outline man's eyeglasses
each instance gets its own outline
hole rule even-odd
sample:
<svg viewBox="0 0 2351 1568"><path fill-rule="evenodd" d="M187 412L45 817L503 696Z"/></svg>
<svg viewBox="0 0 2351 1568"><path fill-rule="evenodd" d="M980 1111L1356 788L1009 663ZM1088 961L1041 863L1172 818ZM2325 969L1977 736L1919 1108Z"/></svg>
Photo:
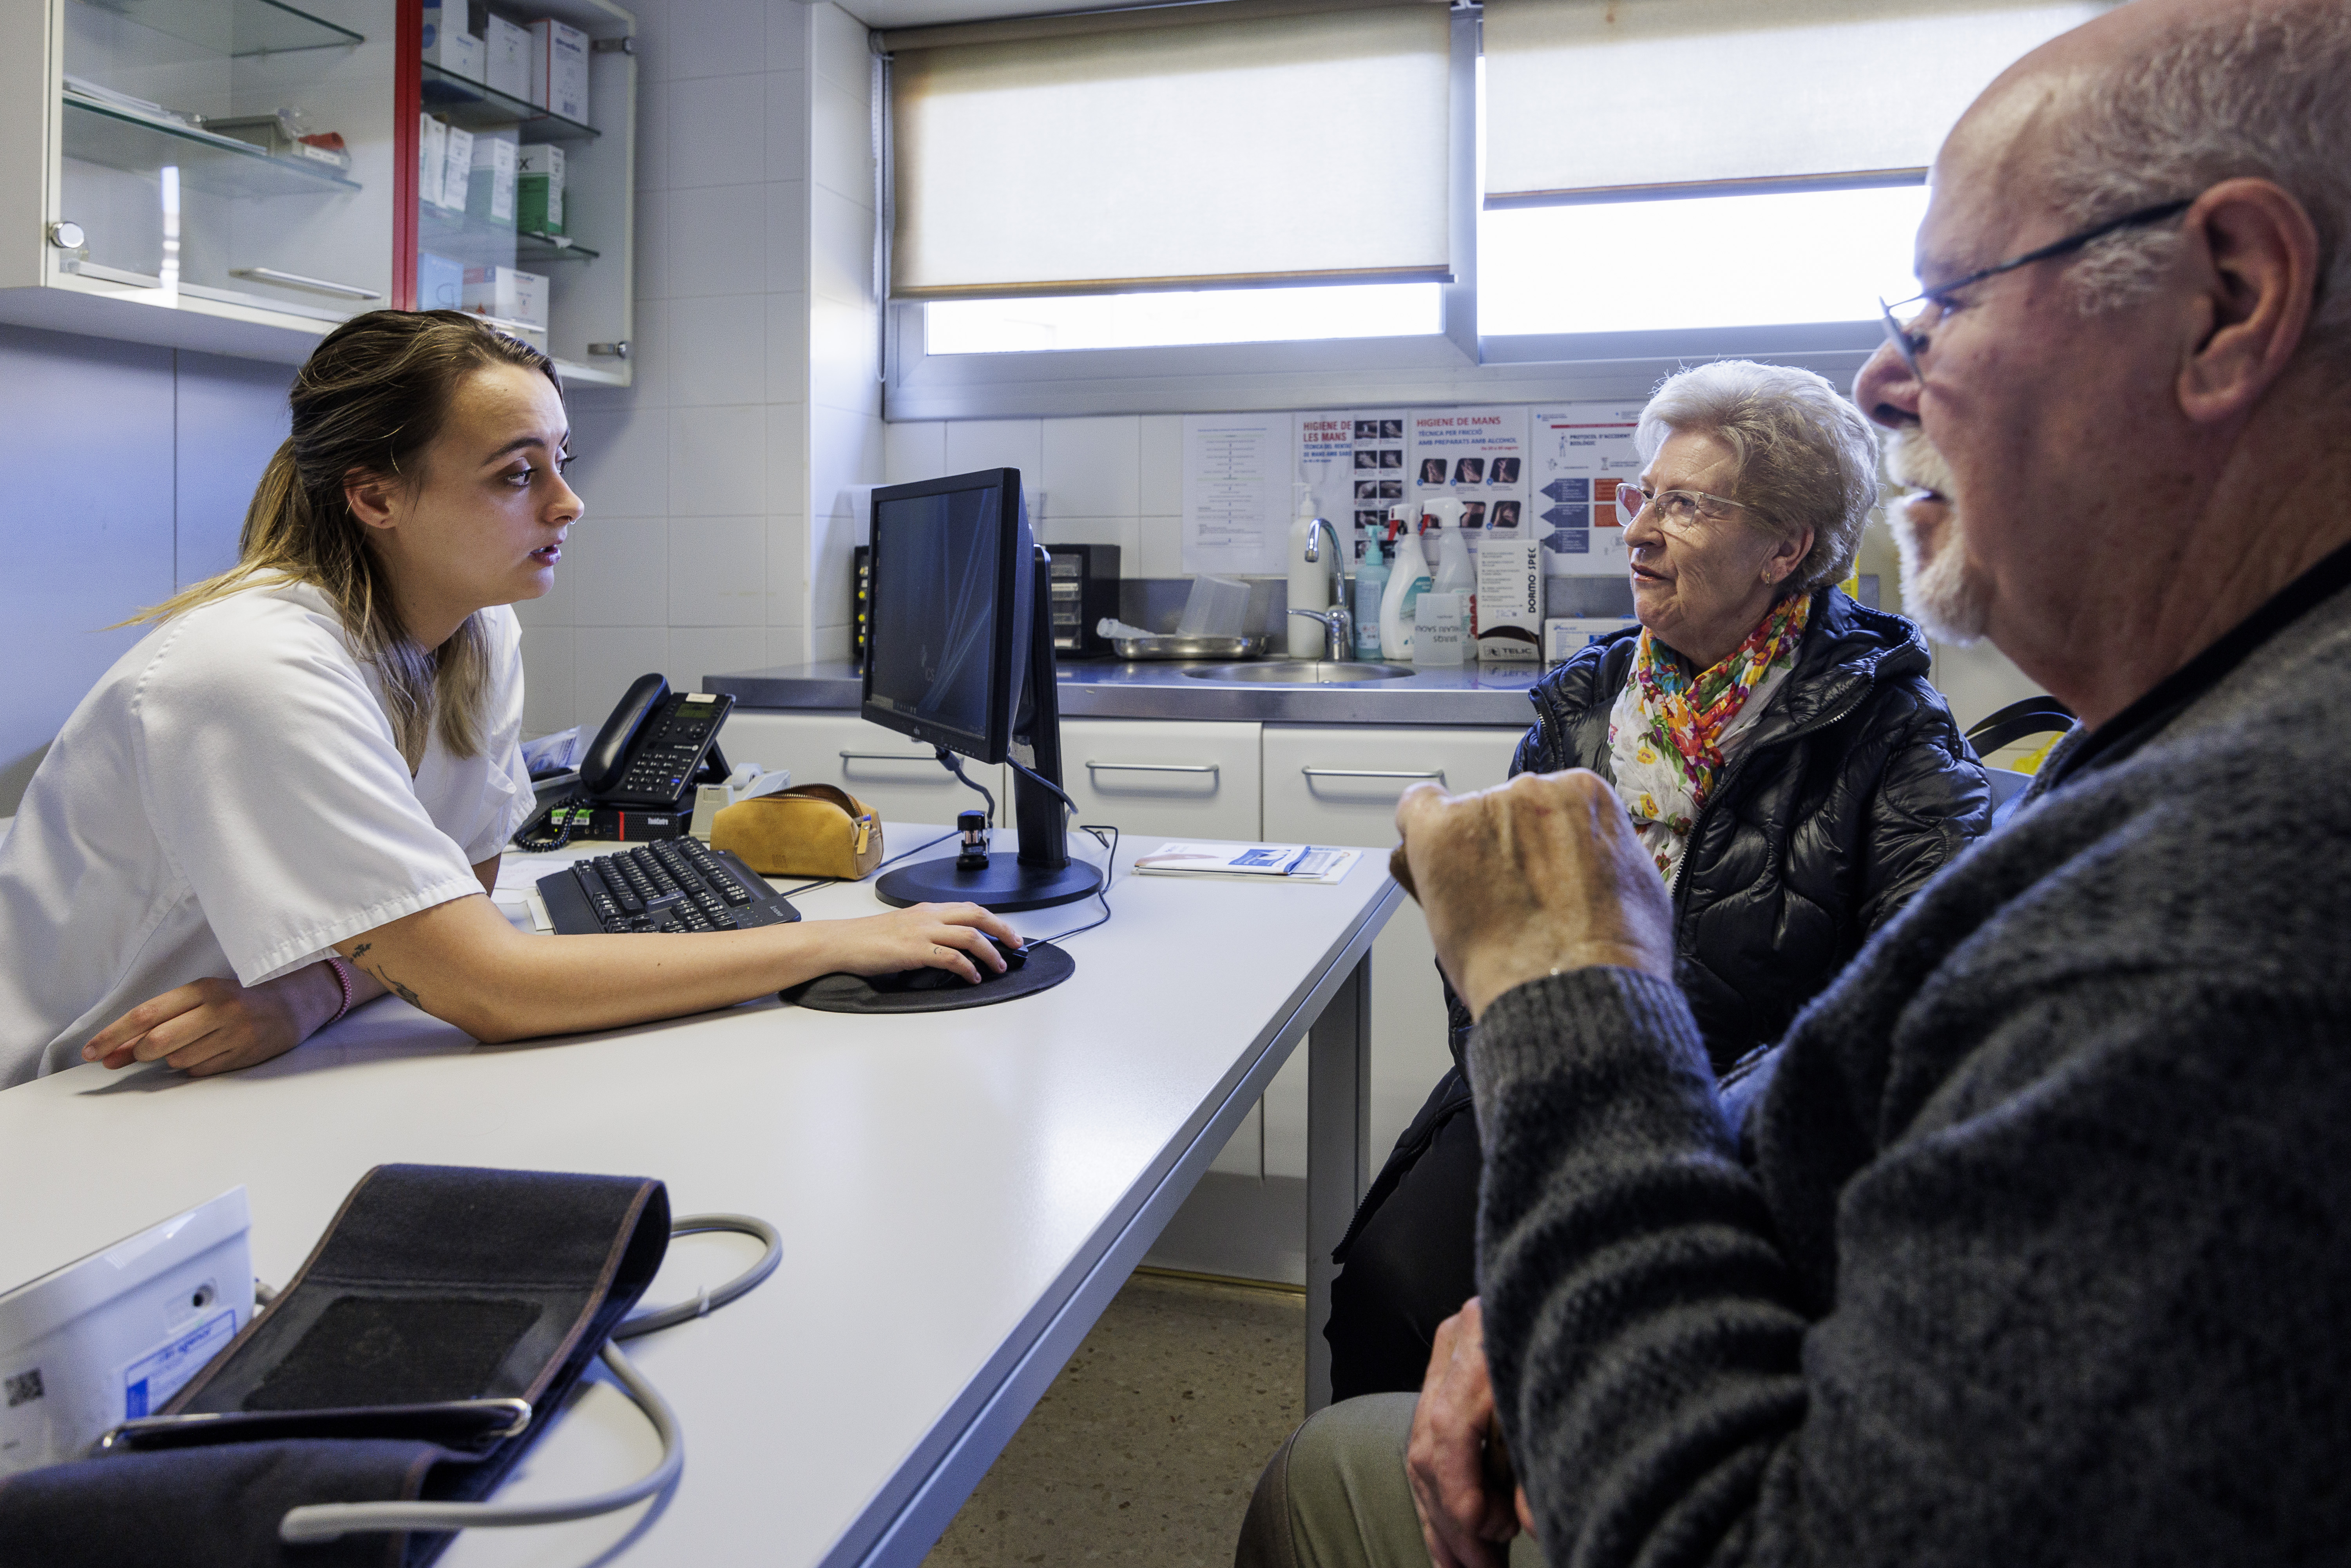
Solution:
<svg viewBox="0 0 2351 1568"><path fill-rule="evenodd" d="M1615 492L1615 504L1624 526L1629 528L1646 509L1656 507L1664 525L1677 530L1688 530L1703 520L1719 516L1724 509L1745 509L1742 503L1700 492L1684 489L1671 489L1651 492L1632 482L1619 483Z"/></svg>
<svg viewBox="0 0 2351 1568"><path fill-rule="evenodd" d="M1926 319L1922 308L1907 323L1897 318L1896 311L1911 306L1926 306L1939 310L1947 307L1950 296L1971 284L2044 260L2074 253L2098 239L2124 229L2158 223L2180 214L2192 204L2194 198L2185 198L2145 208L1971 273L1891 306L1879 299L1888 338L1914 378L1921 375L1918 357L1928 343L1926 331L1914 329L1916 323Z"/></svg>

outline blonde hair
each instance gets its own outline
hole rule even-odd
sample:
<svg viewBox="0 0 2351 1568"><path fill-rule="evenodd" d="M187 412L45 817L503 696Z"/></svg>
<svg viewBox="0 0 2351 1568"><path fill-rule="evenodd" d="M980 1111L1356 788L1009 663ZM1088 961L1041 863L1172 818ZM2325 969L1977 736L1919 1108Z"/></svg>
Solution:
<svg viewBox="0 0 2351 1568"><path fill-rule="evenodd" d="M350 512L344 487L356 476L377 476L406 486L418 482L423 451L439 433L457 388L475 371L507 363L544 374L560 391L559 376L547 355L461 311L378 311L357 316L327 336L298 371L289 393L292 433L269 461L246 516L236 566L139 613L125 624L164 621L246 589L268 583L300 582L316 587L334 607L358 657L376 668L396 742L412 769L418 766L434 729L454 756L479 753L489 671L487 633L476 612L438 649L423 648L403 625L365 528Z"/></svg>
<svg viewBox="0 0 2351 1568"><path fill-rule="evenodd" d="M1824 378L1806 370L1746 361L1724 361L1685 369L1660 383L1640 416L1634 439L1644 462L1653 458L1671 433L1710 434L1730 447L1740 466L1736 496L1760 528L1774 538L1788 538L1809 526L1814 543L1783 586L1790 592L1836 583L1848 575L1879 490L1877 445L1868 420Z"/></svg>

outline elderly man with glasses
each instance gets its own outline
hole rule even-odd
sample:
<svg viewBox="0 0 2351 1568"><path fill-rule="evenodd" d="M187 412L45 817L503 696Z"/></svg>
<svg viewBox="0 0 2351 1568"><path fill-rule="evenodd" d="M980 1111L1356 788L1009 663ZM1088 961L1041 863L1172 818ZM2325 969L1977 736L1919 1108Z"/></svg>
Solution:
<svg viewBox="0 0 2351 1568"><path fill-rule="evenodd" d="M1416 789L1398 809L1408 865L1447 972L1479 1021L1467 1054L1483 1144L1479 1305L1447 1325L1408 1431L1343 1404L1311 1420L1268 1469L1243 1536L1244 1563L1498 1563L1521 1523L1554 1565L2335 1563L2351 1550L2351 8L2338 0L2137 0L2027 56L1973 105L1941 150L1917 254L1927 292L1859 376L1855 401L1892 432L1892 471L1916 490L1898 523L1908 602L1948 637L1987 637L2082 717L2014 817L1928 886L1788 1030L1764 1083L1736 1106L1715 1091L1672 966L1665 902L1614 793L1589 773L1530 777L1459 800Z"/></svg>

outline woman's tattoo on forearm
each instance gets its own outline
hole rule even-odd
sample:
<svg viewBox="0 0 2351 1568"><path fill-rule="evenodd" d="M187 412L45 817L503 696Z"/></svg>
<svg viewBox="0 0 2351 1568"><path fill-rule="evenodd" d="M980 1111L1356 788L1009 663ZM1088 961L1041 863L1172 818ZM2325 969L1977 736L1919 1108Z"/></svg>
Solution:
<svg viewBox="0 0 2351 1568"><path fill-rule="evenodd" d="M370 971L381 985L410 1005L421 1008L421 1002L417 994L403 984L393 978L380 963L377 967ZM355 950L354 958L366 950L368 945L362 945Z"/></svg>

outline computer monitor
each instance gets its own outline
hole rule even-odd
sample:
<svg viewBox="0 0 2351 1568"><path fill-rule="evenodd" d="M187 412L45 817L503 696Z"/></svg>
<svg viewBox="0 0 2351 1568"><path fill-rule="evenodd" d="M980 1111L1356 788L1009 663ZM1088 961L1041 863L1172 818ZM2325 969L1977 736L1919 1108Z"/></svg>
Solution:
<svg viewBox="0 0 2351 1568"><path fill-rule="evenodd" d="M877 895L892 904L969 901L1002 914L1047 907L1089 897L1102 883L1098 871L1068 856L1050 604L1049 556L1030 536L1018 471L1007 467L876 489L872 496L868 643L861 712L867 720L984 763L1015 765L1013 801L1019 844L1017 854L952 855L893 869L876 882Z"/></svg>

